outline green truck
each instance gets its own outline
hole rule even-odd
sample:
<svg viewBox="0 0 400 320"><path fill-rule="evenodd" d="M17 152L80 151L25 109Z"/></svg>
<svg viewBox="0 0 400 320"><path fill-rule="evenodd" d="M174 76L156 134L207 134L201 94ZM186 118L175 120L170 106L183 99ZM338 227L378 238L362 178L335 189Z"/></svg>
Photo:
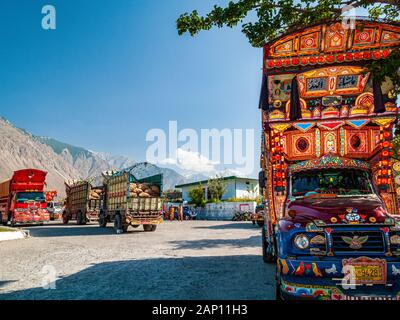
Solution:
<svg viewBox="0 0 400 320"><path fill-rule="evenodd" d="M157 227L163 220L162 210L163 202L161 198L163 175L159 174L140 179L136 178L133 172L133 167L114 173L108 174L103 174L104 180L104 204L99 215L99 223L100 227L106 227L108 222L113 222L116 233L123 233L127 231L129 226L136 228L143 225L144 231L149 232L155 231Z"/></svg>

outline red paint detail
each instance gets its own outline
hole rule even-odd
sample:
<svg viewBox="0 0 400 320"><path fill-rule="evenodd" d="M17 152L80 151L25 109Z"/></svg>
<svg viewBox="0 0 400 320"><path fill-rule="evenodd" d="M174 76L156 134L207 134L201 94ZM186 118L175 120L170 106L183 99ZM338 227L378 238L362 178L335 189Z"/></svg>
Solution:
<svg viewBox="0 0 400 320"><path fill-rule="evenodd" d="M300 276L304 275L305 270L304 263L305 262L300 262L299 266L298 267L295 272L295 275Z"/></svg>
<svg viewBox="0 0 400 320"><path fill-rule="evenodd" d="M390 230L388 227L384 227L379 230L381 230L385 233L389 233L389 229Z"/></svg>
<svg viewBox="0 0 400 320"><path fill-rule="evenodd" d="M292 61L293 66L294 65L298 65L299 63L299 59L297 58L293 58Z"/></svg>
<svg viewBox="0 0 400 320"><path fill-rule="evenodd" d="M358 52L357 51L354 55L354 58L357 60L361 60L363 56L362 53Z"/></svg>
<svg viewBox="0 0 400 320"><path fill-rule="evenodd" d="M375 51L373 54L374 58L376 59L380 59L381 57L381 53L379 51Z"/></svg>
<svg viewBox="0 0 400 320"><path fill-rule="evenodd" d="M369 52L364 52L363 55L364 59L370 59L371 57L371 53Z"/></svg>
<svg viewBox="0 0 400 320"><path fill-rule="evenodd" d="M384 50L383 50L382 54L384 58L387 58L389 56L390 52L390 51L386 49Z"/></svg>
<svg viewBox="0 0 400 320"><path fill-rule="evenodd" d="M334 62L334 56L333 55L329 55L326 57L326 61L329 62Z"/></svg>
<svg viewBox="0 0 400 320"><path fill-rule="evenodd" d="M347 53L345 57L347 59L345 60L352 61L353 59L353 54L351 53Z"/></svg>
<svg viewBox="0 0 400 320"><path fill-rule="evenodd" d="M341 62L344 61L344 55L342 54L338 54L337 57L337 61Z"/></svg>

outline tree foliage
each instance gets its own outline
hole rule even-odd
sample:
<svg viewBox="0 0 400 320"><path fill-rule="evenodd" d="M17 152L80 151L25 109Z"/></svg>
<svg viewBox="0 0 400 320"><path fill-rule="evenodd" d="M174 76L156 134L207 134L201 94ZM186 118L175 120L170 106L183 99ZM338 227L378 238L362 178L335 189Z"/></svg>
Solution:
<svg viewBox="0 0 400 320"><path fill-rule="evenodd" d="M217 202L220 201L227 188L225 181L222 176L217 176L214 178L209 180L207 184L208 190L210 195L213 202Z"/></svg>
<svg viewBox="0 0 400 320"><path fill-rule="evenodd" d="M377 1L369 0L323 0L317 1L309 0L238 0L235 2L231 1L224 7L215 5L207 15L201 16L195 9L190 13L184 13L177 19L177 28L179 35L187 33L193 36L204 30L209 30L214 27L234 27L240 24L243 32L253 46L260 47L282 34L299 27L339 19L343 13L344 7L362 8L368 10L371 19L375 20L379 18L386 22L400 21L400 0L381 0ZM399 52L394 51L387 59L373 62L371 66L373 74L382 79L387 68L394 68L389 75L395 85L399 85L399 75L394 71L400 68Z"/></svg>
<svg viewBox="0 0 400 320"><path fill-rule="evenodd" d="M189 196L191 199L190 203L193 204L194 204L198 207L204 207L206 202L202 186L200 183L198 186L190 190L189 191Z"/></svg>

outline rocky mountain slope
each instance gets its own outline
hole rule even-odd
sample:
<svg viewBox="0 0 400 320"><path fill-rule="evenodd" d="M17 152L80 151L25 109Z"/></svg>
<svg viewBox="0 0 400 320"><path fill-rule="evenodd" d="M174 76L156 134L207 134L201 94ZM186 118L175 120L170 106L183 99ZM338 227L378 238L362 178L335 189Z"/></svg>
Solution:
<svg viewBox="0 0 400 320"><path fill-rule="evenodd" d="M135 161L127 157L98 152L90 151L84 148L71 145L54 139L49 137L41 137L35 136L24 130L14 127L11 123L0 117L0 181L7 179L11 176L13 171L24 168L37 168L48 172L47 181L47 190L54 189L58 190L61 196L65 196L64 184L64 180L94 178L100 176L102 171L111 170L119 170L136 164ZM138 163L134 171L138 178L160 173L164 173L164 189L169 189L174 187L175 185L187 182L186 178L171 169L161 168L155 165L148 163Z"/></svg>
<svg viewBox="0 0 400 320"><path fill-rule="evenodd" d="M56 189L63 193L64 189L64 181L69 179L82 177L81 173L72 165L63 159L62 156L58 155L48 146L36 140L35 137L26 132L11 125L7 120L0 118L0 180L2 181L11 177L13 171L25 168L36 168L44 170L48 172L47 179L47 189Z"/></svg>

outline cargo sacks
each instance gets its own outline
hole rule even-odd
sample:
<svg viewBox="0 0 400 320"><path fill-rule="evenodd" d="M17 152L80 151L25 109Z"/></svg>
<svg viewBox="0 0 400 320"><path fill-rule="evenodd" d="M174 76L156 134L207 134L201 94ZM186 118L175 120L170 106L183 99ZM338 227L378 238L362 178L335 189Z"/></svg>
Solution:
<svg viewBox="0 0 400 320"><path fill-rule="evenodd" d="M103 190L104 189L94 188L90 190L89 200L100 200L102 198Z"/></svg>
<svg viewBox="0 0 400 320"><path fill-rule="evenodd" d="M129 196L132 197L148 198L151 197L159 197L160 195L160 188L156 185L151 185L147 183L130 183L130 191Z"/></svg>

